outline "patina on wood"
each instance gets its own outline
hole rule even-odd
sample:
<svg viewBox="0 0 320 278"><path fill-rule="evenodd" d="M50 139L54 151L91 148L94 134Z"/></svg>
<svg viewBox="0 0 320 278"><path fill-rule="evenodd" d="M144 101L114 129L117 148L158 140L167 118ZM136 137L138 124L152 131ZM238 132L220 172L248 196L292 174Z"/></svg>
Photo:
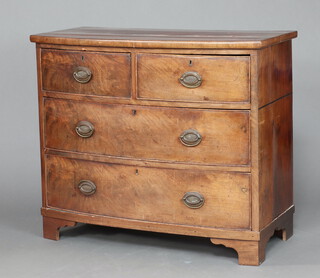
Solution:
<svg viewBox="0 0 320 278"><path fill-rule="evenodd" d="M131 30L83 27L30 36L32 41L37 43L37 53L42 181L42 209L44 238L59 240L59 228L66 226L74 226L77 222L150 231L207 237L215 244L222 244L238 251L239 264L258 265L264 260L266 245L273 233L286 241L293 235L292 122L292 66L291 41L298 32L266 31L225 31Z"/></svg>

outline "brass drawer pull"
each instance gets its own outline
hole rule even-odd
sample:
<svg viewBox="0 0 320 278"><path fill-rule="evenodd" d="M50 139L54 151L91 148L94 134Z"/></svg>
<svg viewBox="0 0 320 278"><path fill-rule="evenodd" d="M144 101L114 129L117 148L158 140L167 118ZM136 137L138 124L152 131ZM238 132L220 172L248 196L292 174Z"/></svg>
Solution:
<svg viewBox="0 0 320 278"><path fill-rule="evenodd" d="M202 82L202 79L199 73L195 72L185 72L179 79L180 83L184 86L188 88L196 88L200 86Z"/></svg>
<svg viewBox="0 0 320 278"><path fill-rule="evenodd" d="M181 133L181 134L179 138L182 144L189 147L195 146L199 145L202 139L202 137L199 132L193 129L188 129Z"/></svg>
<svg viewBox="0 0 320 278"><path fill-rule="evenodd" d="M92 76L92 74L89 68L85 67L82 67L80 66L76 68L73 74L74 79L78 82L84 84L89 82Z"/></svg>
<svg viewBox="0 0 320 278"><path fill-rule="evenodd" d="M183 199L182 199L185 205L190 208L194 209L202 207L205 201L203 195L197 192L187 192L183 197Z"/></svg>
<svg viewBox="0 0 320 278"><path fill-rule="evenodd" d="M82 121L78 122L76 127L75 130L78 135L83 138L88 138L92 136L94 132L94 127L90 122L86 121Z"/></svg>
<svg viewBox="0 0 320 278"><path fill-rule="evenodd" d="M78 185L78 187L81 193L87 196L93 195L96 191L96 186L92 181L88 180L81 180Z"/></svg>

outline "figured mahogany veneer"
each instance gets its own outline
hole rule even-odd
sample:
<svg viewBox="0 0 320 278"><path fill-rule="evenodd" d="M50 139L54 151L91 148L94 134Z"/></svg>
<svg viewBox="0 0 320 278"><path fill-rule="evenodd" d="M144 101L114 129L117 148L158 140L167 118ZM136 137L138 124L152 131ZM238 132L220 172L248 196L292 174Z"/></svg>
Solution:
<svg viewBox="0 0 320 278"><path fill-rule="evenodd" d="M137 82L138 98L145 99L177 100L186 101L200 101L231 102L250 102L249 81L250 76L249 71L249 64L250 60L249 56L210 56L204 55L200 56L196 55L170 55L148 54L137 54ZM184 73L189 71L198 73L201 78L202 82L200 86L196 88L191 88L188 90L180 84L179 79Z"/></svg>
<svg viewBox="0 0 320 278"><path fill-rule="evenodd" d="M43 78L43 90L92 95L99 95L115 97L130 97L131 91L131 79L130 54L118 53L101 53L74 51L51 50L45 49L41 51L41 66ZM85 84L80 83L75 81L73 74L76 71L77 67L85 67L90 69L92 76L91 80Z"/></svg>
<svg viewBox="0 0 320 278"><path fill-rule="evenodd" d="M44 99L45 115L45 129L46 133L45 144L47 148L82 152L104 154L117 157L128 157L141 159L204 164L249 165L249 111L212 110L163 108L146 106L118 105L104 105L66 100ZM203 138L197 147L185 147L179 139L182 132L192 127L195 128ZM77 135L75 130L77 123L82 120L89 121L94 127L94 134L89 138L83 138Z"/></svg>
<svg viewBox="0 0 320 278"><path fill-rule="evenodd" d="M250 228L250 190L249 186L250 174L244 173L233 173L209 171L202 172L189 170L162 169L90 162L63 158L56 156L47 156L47 200L48 207L73 211L148 221L222 228L245 229ZM192 191L197 191L205 197L205 205L200 209L195 209L188 213L182 199L185 193ZM81 180L88 179L96 185L96 192L91 196L83 195L77 187ZM227 219L225 215L233 215L232 219Z"/></svg>
<svg viewBox="0 0 320 278"><path fill-rule="evenodd" d="M198 31L89 28L83 27L30 36L32 41L37 43L37 51L43 199L42 208L44 238L58 240L60 227L73 226L78 222L158 232L207 237L215 244L221 244L237 250L240 265L259 265L264 259L267 242L274 234L287 241L293 233L292 126L292 73L291 40L297 36L297 32L273 31Z"/></svg>

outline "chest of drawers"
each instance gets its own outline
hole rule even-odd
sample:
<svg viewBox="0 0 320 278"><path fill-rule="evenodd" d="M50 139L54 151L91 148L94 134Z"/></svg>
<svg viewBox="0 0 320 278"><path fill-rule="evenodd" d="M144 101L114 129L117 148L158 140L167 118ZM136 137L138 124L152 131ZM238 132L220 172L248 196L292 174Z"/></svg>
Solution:
<svg viewBox="0 0 320 278"><path fill-rule="evenodd" d="M44 238L59 240L60 227L75 226L78 222L133 229L205 237L213 243L233 248L237 251L240 264L257 265L264 260L266 243L274 233L286 240L292 235L293 206L292 173L292 81L291 40L297 36L297 32L252 32L133 30L94 28L76 28L31 36L31 41L36 43L37 55L43 198L42 209Z"/></svg>

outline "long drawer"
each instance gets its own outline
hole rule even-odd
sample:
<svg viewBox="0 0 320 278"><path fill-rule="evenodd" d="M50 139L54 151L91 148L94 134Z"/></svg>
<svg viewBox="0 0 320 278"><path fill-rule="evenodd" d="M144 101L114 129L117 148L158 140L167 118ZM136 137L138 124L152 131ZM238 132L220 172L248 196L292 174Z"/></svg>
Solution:
<svg viewBox="0 0 320 278"><path fill-rule="evenodd" d="M250 160L249 153L249 111L243 111L169 108L123 105L106 105L66 100L50 99L45 99L45 147L55 149L100 154L118 157L125 157L137 159L155 160L185 163L194 163L214 165L248 165Z"/></svg>
<svg viewBox="0 0 320 278"><path fill-rule="evenodd" d="M234 173L207 171L164 169L108 164L69 159L56 156L46 156L47 205L54 208L109 216L160 222L215 227L245 229L250 227L250 174L244 173Z"/></svg>

